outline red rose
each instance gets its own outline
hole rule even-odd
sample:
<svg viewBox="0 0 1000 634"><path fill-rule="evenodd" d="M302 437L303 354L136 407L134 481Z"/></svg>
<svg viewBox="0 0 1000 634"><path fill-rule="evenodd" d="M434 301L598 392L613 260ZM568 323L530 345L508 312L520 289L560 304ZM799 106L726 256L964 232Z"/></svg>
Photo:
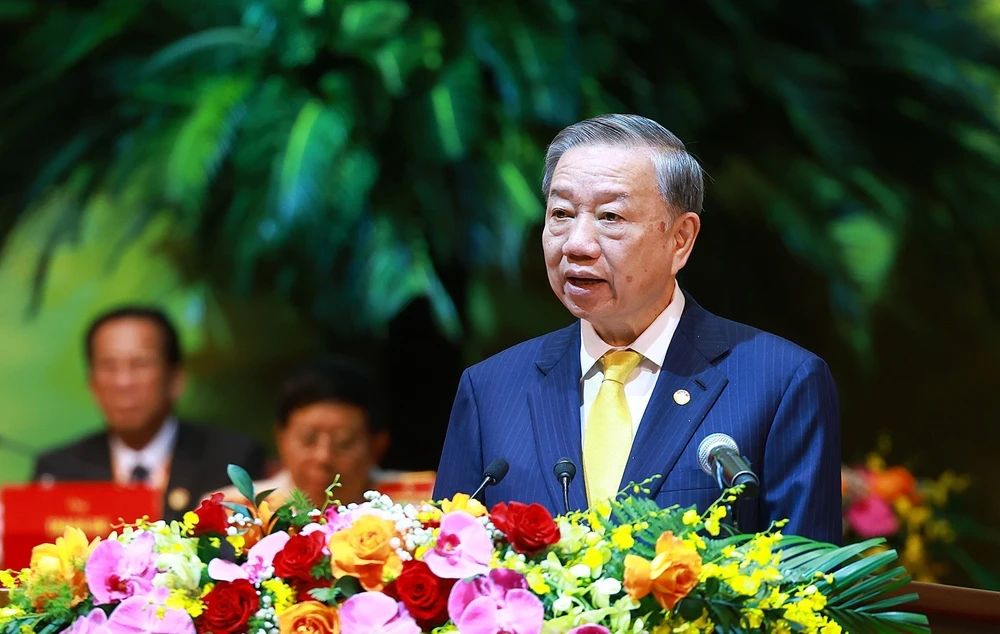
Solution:
<svg viewBox="0 0 1000 634"><path fill-rule="evenodd" d="M311 571L324 557L323 551L325 544L324 533L316 531L307 535L299 534L291 537L282 549L273 558L274 574L286 580L295 580L307 582L312 581Z"/></svg>
<svg viewBox="0 0 1000 634"><path fill-rule="evenodd" d="M211 533L216 533L224 536L229 525L226 509L222 504L224 497L223 493L215 493L207 500L203 500L200 505L194 512L199 518L197 523L194 527L193 532L193 536L199 536Z"/></svg>
<svg viewBox="0 0 1000 634"><path fill-rule="evenodd" d="M429 631L444 624L449 619L447 607L449 594L456 580L439 578L432 573L426 563L412 560L404 562L401 575L386 587L385 593L398 601L402 601L408 611L423 631Z"/></svg>
<svg viewBox="0 0 1000 634"><path fill-rule="evenodd" d="M500 503L494 506L490 513L490 518L495 527L504 533L515 551L531 556L560 540L560 531L548 510L537 502L528 505L518 502L511 502L510 504Z"/></svg>
<svg viewBox="0 0 1000 634"><path fill-rule="evenodd" d="M260 599L253 585L247 579L237 579L231 582L218 582L202 600L206 609L197 621L198 632L210 632L214 634L232 634L245 631L248 621L259 609Z"/></svg>

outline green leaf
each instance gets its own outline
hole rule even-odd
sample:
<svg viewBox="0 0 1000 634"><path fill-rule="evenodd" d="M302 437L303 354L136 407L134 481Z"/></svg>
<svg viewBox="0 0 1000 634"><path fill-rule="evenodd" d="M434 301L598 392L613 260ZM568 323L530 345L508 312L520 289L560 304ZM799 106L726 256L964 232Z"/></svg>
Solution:
<svg viewBox="0 0 1000 634"><path fill-rule="evenodd" d="M257 494L254 500L254 505L259 507L261 503L265 501L271 494L277 490L276 488L271 488L257 493Z"/></svg>
<svg viewBox="0 0 1000 634"><path fill-rule="evenodd" d="M324 191L324 182L328 181L335 160L346 144L351 123L343 111L335 111L325 107L319 100L310 100L300 110L289 136L280 169L278 199L278 216L284 222L292 222L308 210L320 204Z"/></svg>
<svg viewBox="0 0 1000 634"><path fill-rule="evenodd" d="M254 486L253 481L245 469L238 465L232 464L227 465L227 474L233 484L241 495L249 501L254 499Z"/></svg>
<svg viewBox="0 0 1000 634"><path fill-rule="evenodd" d="M384 40L397 33L410 16L410 8L408 4L400 0L363 0L349 3L343 9L340 26L341 33L351 40L363 41Z"/></svg>
<svg viewBox="0 0 1000 634"><path fill-rule="evenodd" d="M165 177L165 193L169 201L180 204L184 209L192 211L202 204L206 191L220 164L229 151L243 109L242 104L252 85L248 77L220 77L201 89L197 102L182 125L177 135L167 161Z"/></svg>
<svg viewBox="0 0 1000 634"><path fill-rule="evenodd" d="M244 27L219 27L206 30L186 36L163 48L147 60L140 69L141 76L160 72L194 55L214 49L225 48L237 52L248 53L260 50L265 44L252 29Z"/></svg>

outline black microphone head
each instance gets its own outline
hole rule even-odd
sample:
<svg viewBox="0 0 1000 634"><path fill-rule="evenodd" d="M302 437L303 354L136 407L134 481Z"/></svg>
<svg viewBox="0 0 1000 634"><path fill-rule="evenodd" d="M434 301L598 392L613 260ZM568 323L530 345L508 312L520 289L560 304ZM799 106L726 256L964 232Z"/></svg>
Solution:
<svg viewBox="0 0 1000 634"><path fill-rule="evenodd" d="M555 465L553 470L556 477L561 480L564 477L571 481L574 479L577 471L575 464L569 458L561 458Z"/></svg>
<svg viewBox="0 0 1000 634"><path fill-rule="evenodd" d="M505 460L501 458L493 460L484 471L483 475L484 479L491 479L491 485L496 485L506 476L509 470L509 463Z"/></svg>

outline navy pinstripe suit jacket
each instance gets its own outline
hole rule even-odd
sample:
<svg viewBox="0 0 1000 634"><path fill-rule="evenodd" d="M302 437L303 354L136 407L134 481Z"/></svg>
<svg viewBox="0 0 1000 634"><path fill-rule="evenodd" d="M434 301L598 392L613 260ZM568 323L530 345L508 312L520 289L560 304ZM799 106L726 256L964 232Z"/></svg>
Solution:
<svg viewBox="0 0 1000 634"><path fill-rule="evenodd" d="M686 308L669 347L653 393L640 424L623 477L623 485L661 474L649 491L661 506L674 505L706 507L720 495L716 483L697 466L697 446L704 437L717 432L732 436L761 479L760 497L739 502L740 528L747 533L765 529L771 521L786 518L791 521L783 532L835 543L841 539L841 511L839 408L835 385L827 366L819 357L779 337L712 315L686 294ZM514 346L464 371L450 420L434 492L435 500L474 490L481 484L484 466L497 457L509 461L510 471L501 483L486 490L487 508L500 501L540 502L553 512L563 512L561 487L551 469L562 456L582 465L580 410L581 399L580 328L579 323ZM587 507L583 476L578 474L570 487L570 503L576 510ZM680 406L672 397L679 388L691 393L690 403Z"/></svg>

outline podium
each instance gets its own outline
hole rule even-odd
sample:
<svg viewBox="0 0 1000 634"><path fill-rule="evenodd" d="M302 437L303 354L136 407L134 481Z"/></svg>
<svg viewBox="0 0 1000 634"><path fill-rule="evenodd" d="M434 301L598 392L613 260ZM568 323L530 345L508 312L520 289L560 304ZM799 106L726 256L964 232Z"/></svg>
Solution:
<svg viewBox="0 0 1000 634"><path fill-rule="evenodd" d="M66 526L79 528L91 539L98 537L104 538L122 521L130 523L143 516L156 520L162 517L162 491L140 485L125 486L112 483L90 482L86 483L37 483L7 486L0 490L0 501L3 511L3 548L0 569L28 567L32 549L35 545L53 542L64 533Z"/></svg>
<svg viewBox="0 0 1000 634"><path fill-rule="evenodd" d="M894 594L918 593L919 597L916 601L899 606L897 610L925 614L928 618L932 634L965 634L996 633L1000 632L1000 592L996 592L930 583L912 582Z"/></svg>

